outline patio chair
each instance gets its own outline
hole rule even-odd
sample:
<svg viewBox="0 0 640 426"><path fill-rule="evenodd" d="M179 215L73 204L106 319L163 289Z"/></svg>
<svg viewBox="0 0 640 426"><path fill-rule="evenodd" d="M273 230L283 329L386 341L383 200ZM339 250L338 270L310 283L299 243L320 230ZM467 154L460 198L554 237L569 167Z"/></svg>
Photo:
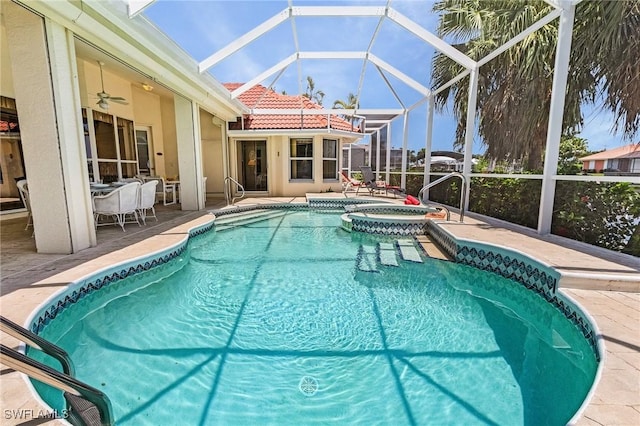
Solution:
<svg viewBox="0 0 640 426"><path fill-rule="evenodd" d="M156 213L154 207L156 200L156 188L158 184L158 180L150 180L140 186L140 193L138 199L138 204L137 211L144 225L146 225L146 216L153 217L157 221ZM151 211L151 214L148 214L148 211Z"/></svg>
<svg viewBox="0 0 640 426"><path fill-rule="evenodd" d="M24 230L27 230L29 226L33 226L33 222L30 203L30 198L29 196L27 180L20 180L16 182L18 188L21 200L28 212L27 223Z"/></svg>
<svg viewBox="0 0 640 426"><path fill-rule="evenodd" d="M342 191L346 198L347 197L346 192L350 190L352 190L352 188L359 188L364 183L361 181L353 178L348 175L345 171L341 170L340 175L341 173L342 185Z"/></svg>
<svg viewBox="0 0 640 426"><path fill-rule="evenodd" d="M164 177L156 176L146 176L142 179L146 182L153 180L158 182L156 189L156 195L160 197L161 196L163 201L163 205L168 206L166 205L176 204L177 200L177 194L176 185L167 183ZM169 201L167 201L169 195Z"/></svg>
<svg viewBox="0 0 640 426"><path fill-rule="evenodd" d="M386 194L387 186L384 181L377 181L373 172L370 166L363 166L360 168L363 175L363 179L364 185L359 186L356 192L358 195L359 190L362 186L366 187L369 191L370 195L374 195L376 191L385 191Z"/></svg>
<svg viewBox="0 0 640 426"><path fill-rule="evenodd" d="M133 215L136 223L140 226L137 213L140 182L132 182L118 188L105 195L98 195L93 198L94 217L96 226L110 224L116 224L120 225L124 233L124 227L125 223L133 223L133 221L126 221L128 215ZM116 220L111 223L98 224L100 216L110 216Z"/></svg>

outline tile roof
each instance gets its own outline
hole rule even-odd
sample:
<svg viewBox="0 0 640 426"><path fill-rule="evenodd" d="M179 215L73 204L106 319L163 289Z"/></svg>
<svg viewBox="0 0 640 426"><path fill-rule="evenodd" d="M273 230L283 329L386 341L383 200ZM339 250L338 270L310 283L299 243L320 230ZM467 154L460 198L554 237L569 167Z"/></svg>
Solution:
<svg viewBox="0 0 640 426"><path fill-rule="evenodd" d="M328 114L311 115L303 114L250 114L244 116L244 130L275 130L326 129L328 125ZM323 107L300 95L295 96L278 93L261 85L257 85L239 95L238 99L248 107L258 109L323 109ZM330 115L331 129L352 132L360 132L358 128L353 129L350 122L336 115ZM229 91L235 90L243 85L243 83L223 83ZM242 122L230 123L230 130L242 130Z"/></svg>
<svg viewBox="0 0 640 426"><path fill-rule="evenodd" d="M583 161L606 160L610 159L631 158L640 158L640 143L636 143L628 145L609 150L604 151L584 157L583 157L578 160Z"/></svg>

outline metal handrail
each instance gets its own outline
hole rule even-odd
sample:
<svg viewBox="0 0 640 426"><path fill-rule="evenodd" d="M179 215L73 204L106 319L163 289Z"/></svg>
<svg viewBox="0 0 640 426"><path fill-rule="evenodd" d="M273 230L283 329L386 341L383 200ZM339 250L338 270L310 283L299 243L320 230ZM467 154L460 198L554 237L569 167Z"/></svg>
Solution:
<svg viewBox="0 0 640 426"><path fill-rule="evenodd" d="M464 203L466 191L466 177L462 173L458 172L452 172L426 185L420 190L418 194L418 198L423 205L428 204L423 201L423 193L428 189L440 183L453 177L459 177L462 183L461 187L460 210L460 222L463 222L464 216ZM450 218L450 212L446 207L442 207L447 211L447 220L451 219Z"/></svg>
<svg viewBox="0 0 640 426"><path fill-rule="evenodd" d="M224 179L224 189L225 199L228 206L234 204L235 200L243 198L245 195L245 190L243 186L236 180L229 176ZM241 195L238 197L232 197L229 182L232 182L236 184L237 188L241 191Z"/></svg>
<svg viewBox="0 0 640 426"><path fill-rule="evenodd" d="M41 382L66 392L80 397L90 402L95 405L99 412L102 425L110 426L114 424L111 405L110 401L106 395L97 389L93 388L66 374L60 372L47 365L34 360L19 352L0 344L0 362L7 367L23 373Z"/></svg>
<svg viewBox="0 0 640 426"><path fill-rule="evenodd" d="M49 342L41 337L6 318L0 315L0 331L7 333L13 337L26 343L30 346L34 347L58 360L61 364L64 373L70 376L74 376L75 374L74 368L71 359L65 351L56 345Z"/></svg>

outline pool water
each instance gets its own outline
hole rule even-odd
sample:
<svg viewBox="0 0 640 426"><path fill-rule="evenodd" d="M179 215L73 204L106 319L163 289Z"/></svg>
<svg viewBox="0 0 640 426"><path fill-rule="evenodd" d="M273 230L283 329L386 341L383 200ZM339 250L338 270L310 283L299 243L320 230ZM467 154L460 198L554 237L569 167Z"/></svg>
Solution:
<svg viewBox="0 0 640 426"><path fill-rule="evenodd" d="M340 215L302 211L284 211L280 216L240 227L213 231L194 239L181 257L153 271L131 277L90 294L61 313L40 333L70 352L79 378L109 395L118 425L291 424L487 424L514 425L565 424L580 406L594 380L597 364L592 350L580 332L552 306L517 283L487 272L422 256L423 263L398 260L399 266L375 265L375 271L361 269L363 254L383 243L404 239L344 232L340 227ZM54 408L63 408L62 396L35 381L38 392Z"/></svg>

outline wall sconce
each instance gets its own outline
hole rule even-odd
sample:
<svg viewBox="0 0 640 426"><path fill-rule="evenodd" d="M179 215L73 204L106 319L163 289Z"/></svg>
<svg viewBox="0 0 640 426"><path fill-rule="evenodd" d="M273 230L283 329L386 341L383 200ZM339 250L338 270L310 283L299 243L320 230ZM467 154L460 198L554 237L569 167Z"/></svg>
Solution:
<svg viewBox="0 0 640 426"><path fill-rule="evenodd" d="M150 92L154 89L154 87L145 82L146 83L142 83L142 87L145 91Z"/></svg>

